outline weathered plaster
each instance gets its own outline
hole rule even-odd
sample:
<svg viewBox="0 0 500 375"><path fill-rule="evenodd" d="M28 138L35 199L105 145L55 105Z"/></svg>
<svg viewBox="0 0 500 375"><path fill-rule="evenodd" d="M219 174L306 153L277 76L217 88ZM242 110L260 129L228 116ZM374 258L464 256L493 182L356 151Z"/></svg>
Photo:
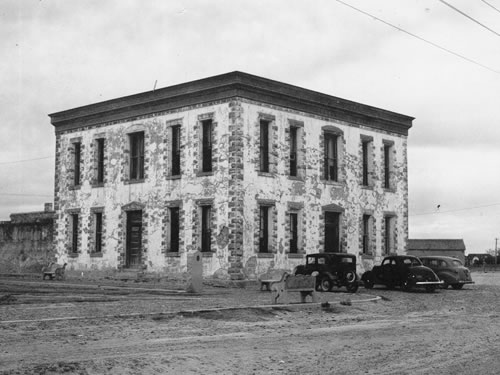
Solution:
<svg viewBox="0 0 500 375"><path fill-rule="evenodd" d="M300 254L324 251L324 215L322 207L334 204L342 208L340 233L342 250L358 255L359 273L381 258L383 250L383 219L386 212L394 214L395 247L399 253L405 251L408 230L406 136L307 114L239 98L226 101L190 107L136 119L58 133L56 137L56 168L55 205L57 216L55 243L60 261L68 262L71 269L120 268L124 263L126 226L124 206L134 201L143 205L143 265L147 270L171 274L185 272L189 253L200 250L199 199L209 199L213 207L212 228L212 254L203 254L203 274L237 279L254 278L271 268L292 269L304 261ZM333 127L341 132L339 182L323 181L323 127ZM137 131L145 132L145 179L138 182L128 180L128 134ZM181 204L181 237L179 253L171 254L166 250L167 207L173 200ZM200 123L208 115L213 121L213 172L200 174ZM258 254L258 202L273 202L270 238L271 254ZM82 232L78 255L72 258L67 252L68 214L69 209L80 209ZM259 173L259 121L262 117L270 122L270 173ZM93 207L103 207L105 235L102 254L98 257L91 255L93 226L90 218ZM171 125L181 125L181 175L171 179L169 174ZM361 256L360 219L365 211L373 215L373 256ZM373 145L370 150L372 162L370 187L361 187L361 135L371 137ZM289 177L289 124L299 125L299 176ZM93 185L95 170L95 153L92 145L97 136L105 138L105 180L101 187ZM80 137L82 145L82 182L78 189L71 189L72 171L71 141ZM299 207L299 255L288 255L290 203ZM392 189L383 189L383 141L393 142L393 173L391 177Z"/></svg>

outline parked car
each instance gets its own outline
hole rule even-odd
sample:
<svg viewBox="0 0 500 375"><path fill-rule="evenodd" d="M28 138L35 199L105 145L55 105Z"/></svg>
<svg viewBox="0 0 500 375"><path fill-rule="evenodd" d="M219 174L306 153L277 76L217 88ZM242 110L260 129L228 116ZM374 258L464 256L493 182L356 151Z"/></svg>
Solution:
<svg viewBox="0 0 500 375"><path fill-rule="evenodd" d="M362 280L366 289L371 289L376 284L382 284L389 288L400 287L406 291L410 291L414 288L419 287L423 287L429 292L434 292L436 287L443 284L435 273L429 268L424 266L418 257L403 255L405 256L389 256L384 258L381 265L374 266L372 270L365 272L362 276Z"/></svg>
<svg viewBox="0 0 500 375"><path fill-rule="evenodd" d="M450 284L453 289L462 289L465 284L472 284L471 272L468 268L464 267L461 261L455 258L443 256L421 256L420 259L424 265L432 269L443 282L442 288L446 289Z"/></svg>
<svg viewBox="0 0 500 375"><path fill-rule="evenodd" d="M356 273L356 256L351 254L343 253L318 253L314 254L310 254L306 256L306 264L297 266L294 273L296 275L310 275L314 273L316 276L316 289L320 291L331 291L334 286L339 287L346 287L347 291L352 293L356 292L359 286Z"/></svg>

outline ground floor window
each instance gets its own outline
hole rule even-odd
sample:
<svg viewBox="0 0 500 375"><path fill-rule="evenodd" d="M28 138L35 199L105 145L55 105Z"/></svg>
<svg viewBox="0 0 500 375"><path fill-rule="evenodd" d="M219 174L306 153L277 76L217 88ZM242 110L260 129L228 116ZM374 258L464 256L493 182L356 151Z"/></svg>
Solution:
<svg viewBox="0 0 500 375"><path fill-rule="evenodd" d="M202 232L201 245L201 252L211 252L211 221L212 207L208 205L201 207L201 228Z"/></svg>

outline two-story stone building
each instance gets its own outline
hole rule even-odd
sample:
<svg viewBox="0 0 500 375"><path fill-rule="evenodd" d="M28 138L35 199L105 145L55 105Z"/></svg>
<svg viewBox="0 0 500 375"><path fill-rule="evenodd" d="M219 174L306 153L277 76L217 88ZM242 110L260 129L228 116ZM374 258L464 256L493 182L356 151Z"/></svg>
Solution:
<svg viewBox="0 0 500 375"><path fill-rule="evenodd" d="M56 136L55 210L57 218L55 243L59 259L73 269L145 268L149 271L168 273L185 272L189 253L202 251L204 275L226 276L235 279L254 278L270 268L291 269L304 261L304 254L324 251L347 252L358 255L360 272L386 253L405 251L408 231L407 134L414 118L240 72L221 75L51 114Z"/></svg>

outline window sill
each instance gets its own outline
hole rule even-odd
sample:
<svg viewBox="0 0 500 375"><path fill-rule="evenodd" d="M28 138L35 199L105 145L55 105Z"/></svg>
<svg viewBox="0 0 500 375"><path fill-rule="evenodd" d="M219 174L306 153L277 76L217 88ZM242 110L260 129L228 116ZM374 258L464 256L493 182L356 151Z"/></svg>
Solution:
<svg viewBox="0 0 500 375"><path fill-rule="evenodd" d="M128 180L124 181L124 184L128 185L131 184L135 184L144 183L145 181L145 179L139 179L135 180Z"/></svg>
<svg viewBox="0 0 500 375"><path fill-rule="evenodd" d="M288 179L293 181L304 182L304 179L302 177L296 176L288 176Z"/></svg>
<svg viewBox="0 0 500 375"><path fill-rule="evenodd" d="M274 178L276 174L268 172L264 172L258 171L258 176L267 177Z"/></svg>
<svg viewBox="0 0 500 375"><path fill-rule="evenodd" d="M71 258L77 258L79 255L79 253L74 253L70 252L72 253L68 253L68 257Z"/></svg>
<svg viewBox="0 0 500 375"><path fill-rule="evenodd" d="M93 252L95 253L90 253L90 257L93 258L101 258L103 257L103 253L101 252L97 252L99 253Z"/></svg>
<svg viewBox="0 0 500 375"><path fill-rule="evenodd" d="M168 176L167 175L166 180L179 180L181 179L181 175L173 175L172 176Z"/></svg>
<svg viewBox="0 0 500 375"><path fill-rule="evenodd" d="M374 258L373 254L369 253L360 253L362 259L365 260L365 259L367 260L374 259Z"/></svg>
<svg viewBox="0 0 500 375"><path fill-rule="evenodd" d="M180 253L178 252L172 252L167 251L166 253L166 257L180 257Z"/></svg>
<svg viewBox="0 0 500 375"><path fill-rule="evenodd" d="M81 189L81 185L71 185L70 187L69 185L69 190L79 190Z"/></svg>
<svg viewBox="0 0 500 375"><path fill-rule="evenodd" d="M206 251L208 252L201 252L202 257L207 258L213 257L215 253L211 251L210 252Z"/></svg>
<svg viewBox="0 0 500 375"><path fill-rule="evenodd" d="M197 172L196 176L199 177L209 176L213 176L214 174L214 172L212 171L208 172Z"/></svg>
<svg viewBox="0 0 500 375"><path fill-rule="evenodd" d="M392 188L384 188L384 192L391 193L395 193L396 191L396 189Z"/></svg>
<svg viewBox="0 0 500 375"><path fill-rule="evenodd" d="M257 257L260 258L274 258L275 253L259 253L261 252L257 253Z"/></svg>
<svg viewBox="0 0 500 375"><path fill-rule="evenodd" d="M306 254L298 253L289 253L287 254L289 259L303 259L303 258L305 255Z"/></svg>
<svg viewBox="0 0 500 375"><path fill-rule="evenodd" d="M373 190L373 186L369 185L361 185L361 188L367 190Z"/></svg>
<svg viewBox="0 0 500 375"><path fill-rule="evenodd" d="M104 183L103 182L101 183L96 183L91 185L92 188L100 188L104 187Z"/></svg>

